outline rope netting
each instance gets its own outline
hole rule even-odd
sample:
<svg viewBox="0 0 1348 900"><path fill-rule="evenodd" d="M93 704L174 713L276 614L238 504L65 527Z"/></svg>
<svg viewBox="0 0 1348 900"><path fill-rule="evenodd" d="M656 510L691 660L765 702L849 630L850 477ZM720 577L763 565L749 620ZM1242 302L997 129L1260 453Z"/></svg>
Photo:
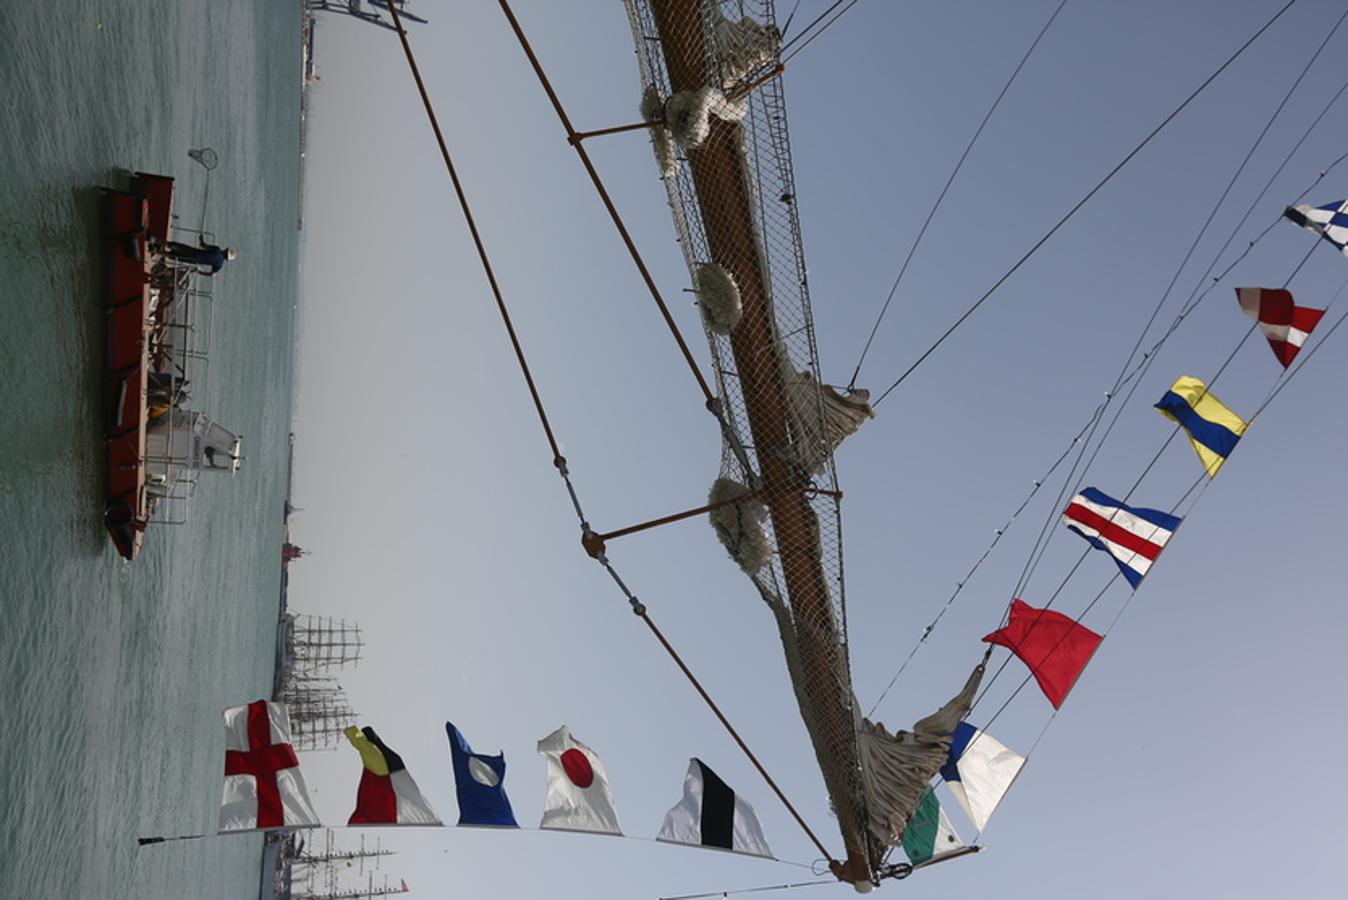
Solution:
<svg viewBox="0 0 1348 900"><path fill-rule="evenodd" d="M627 0L639 64L643 118L665 122L650 131L676 230L703 314L723 431L720 471L710 501L743 500L712 512L712 521L731 554L769 604L779 629L792 682L849 856L877 869L885 848L868 832L847 641L839 494L832 449L850 428L838 425L840 415L858 421L868 413L865 394L844 397L824 385L817 353L797 209L779 61L780 39L772 3L755 0Z"/></svg>

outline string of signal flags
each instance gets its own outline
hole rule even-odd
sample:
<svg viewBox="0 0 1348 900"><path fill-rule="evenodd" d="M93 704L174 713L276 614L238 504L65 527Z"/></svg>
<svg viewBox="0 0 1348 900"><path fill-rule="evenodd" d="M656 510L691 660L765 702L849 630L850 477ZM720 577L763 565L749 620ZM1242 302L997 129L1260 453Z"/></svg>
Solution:
<svg viewBox="0 0 1348 900"><path fill-rule="evenodd" d="M260 700L225 710L225 756L219 828L220 834L322 826L300 771L285 704ZM1104 637L1069 616L1013 598L1003 625L983 638L988 645L1004 647L1024 664L1055 712L1060 708ZM692 758L685 776L682 797L668 812L655 840L775 860L753 807L700 759ZM1074 495L1060 517L1061 523L1110 558L1135 592L1183 520L1172 512L1132 506L1091 486ZM563 726L539 741L536 749L547 763L546 795L540 829L614 835L623 835L602 761ZM361 759L362 771L349 826L443 826L443 822L418 788L401 757L369 727L352 727L344 733ZM966 721L958 725L940 775L979 834L1028 759ZM1185 431L1208 479L1215 477L1250 425L1213 395L1204 382L1188 375L1177 378L1154 407ZM476 753L453 723L446 723L461 827L520 828L504 788L505 756ZM1297 306L1288 289L1236 287L1238 305L1256 323L1285 373L1327 311ZM916 812L897 837L914 868L969 851L929 785ZM1288 207L1283 217L1313 232L1348 257L1348 200L1317 207ZM140 838L141 845L203 837Z"/></svg>
<svg viewBox="0 0 1348 900"><path fill-rule="evenodd" d="M1183 520L1172 512L1133 506L1089 486L1075 495L1061 514L1060 523L1112 558L1124 578L1135 591ZM1059 708L1102 639L1077 620L1050 609L1038 609L1014 597L1005 626L985 636L983 641L1006 648L1024 663L1055 710ZM1185 375L1178 378L1153 407L1184 430L1208 478L1214 478L1251 424L1222 403L1200 379ZM1298 306L1287 289L1240 287L1235 290L1240 309L1256 323L1285 372L1325 313L1325 310ZM1303 204L1286 210L1283 217L1310 230L1348 256L1348 204L1347 200L1318 207Z"/></svg>
<svg viewBox="0 0 1348 900"><path fill-rule="evenodd" d="M224 711L225 759L218 834L311 828L325 825L313 806L291 739L289 713L284 703L258 700ZM704 848L799 865L774 856L753 806L724 782L704 761L690 758L679 801L668 810L655 841ZM545 803L538 829L624 836L605 769L598 755L563 726L537 742L547 768ZM371 727L348 727L344 733L363 765L353 809L345 825L443 827L443 821L417 785L402 758ZM943 771L971 821L981 830L1024 760L963 722L954 736L955 745ZM477 754L455 724L446 722L460 827L520 829L505 787L506 765L504 754ZM966 848L930 790L903 835L903 847L915 867ZM141 845L206 836L191 835L174 838L140 838ZM965 749L981 737L976 753Z"/></svg>
<svg viewBox="0 0 1348 900"><path fill-rule="evenodd" d="M225 759L218 834L318 827L324 825L314 808L292 743L288 708L282 703L259 700L224 711ZM655 841L710 848L783 862L774 857L753 807L697 757L689 761L680 801L668 811ZM614 799L602 760L563 726L537 742L537 750L547 765L546 797L539 829L623 836ZM444 826L443 822L417 785L401 756L382 740L373 728L350 726L343 733L359 756L362 767L353 810L345 824L349 826ZM459 811L458 827L520 829L505 788L505 755L475 753L464 735L452 722L445 723ZM142 845L179 838L141 838Z"/></svg>
<svg viewBox="0 0 1348 900"><path fill-rule="evenodd" d="M1297 306L1291 293L1284 288L1235 288L1238 305L1262 333L1283 370L1277 385L1248 421L1222 403L1203 381L1188 375L1177 378L1153 408L1183 429L1204 470L1197 483L1211 482L1256 417L1286 384L1285 375L1327 310ZM1033 678L1056 714L1104 637L1080 623L1095 601L1075 619L1047 607L1037 608L1013 596L1000 628L982 638L988 645L1004 647L1029 670L1023 685ZM1073 496L1058 518L1060 523L1112 559L1134 593L1183 520L1174 513L1195 488L1191 488L1170 511L1131 506L1093 487L1085 487ZM1283 217L1311 231L1348 257L1348 204L1347 200L1316 207L1303 204L1285 209ZM951 752L952 761L975 750L975 743L990 739L976 730L970 744L961 750L958 734ZM995 720L1010 702L1009 698L988 721ZM1075 570L1075 566L1054 594L1054 599ZM1016 772L1028 757L1016 757ZM1330 329L1331 333L1348 316L1343 316ZM990 751L995 755L1005 749L997 745Z"/></svg>

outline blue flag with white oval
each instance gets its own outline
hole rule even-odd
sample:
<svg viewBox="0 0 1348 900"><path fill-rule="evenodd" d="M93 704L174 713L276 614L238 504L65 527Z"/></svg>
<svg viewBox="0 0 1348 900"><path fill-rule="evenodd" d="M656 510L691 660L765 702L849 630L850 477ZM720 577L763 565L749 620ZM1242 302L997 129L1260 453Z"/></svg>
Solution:
<svg viewBox="0 0 1348 900"><path fill-rule="evenodd" d="M466 826L519 828L503 786L506 766L503 755L489 755L474 753L466 739L452 723L446 722L446 729L450 745L460 816L458 825Z"/></svg>

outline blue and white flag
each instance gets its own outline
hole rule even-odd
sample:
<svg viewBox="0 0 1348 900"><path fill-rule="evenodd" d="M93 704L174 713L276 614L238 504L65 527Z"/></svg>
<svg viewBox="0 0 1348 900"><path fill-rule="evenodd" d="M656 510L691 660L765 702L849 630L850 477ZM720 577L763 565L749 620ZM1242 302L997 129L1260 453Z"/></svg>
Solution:
<svg viewBox="0 0 1348 900"><path fill-rule="evenodd" d="M947 761L940 771L942 777L976 829L981 832L992 814L1026 762L1026 758L1009 749L995 739L966 722L961 722L952 736L952 742Z"/></svg>
<svg viewBox="0 0 1348 900"><path fill-rule="evenodd" d="M450 745L460 816L458 825L518 828L503 785L506 767L503 755L492 756L474 753L465 738L452 723L446 722L446 729Z"/></svg>
<svg viewBox="0 0 1348 900"><path fill-rule="evenodd" d="M1344 255L1348 257L1348 199L1313 208L1307 204L1287 208L1283 215L1291 221L1318 234L1339 249Z"/></svg>
<svg viewBox="0 0 1348 900"><path fill-rule="evenodd" d="M1132 587L1137 588L1182 519L1159 510L1130 507L1094 488L1087 488L1074 497L1062 515L1061 522L1083 537L1094 547L1110 554Z"/></svg>

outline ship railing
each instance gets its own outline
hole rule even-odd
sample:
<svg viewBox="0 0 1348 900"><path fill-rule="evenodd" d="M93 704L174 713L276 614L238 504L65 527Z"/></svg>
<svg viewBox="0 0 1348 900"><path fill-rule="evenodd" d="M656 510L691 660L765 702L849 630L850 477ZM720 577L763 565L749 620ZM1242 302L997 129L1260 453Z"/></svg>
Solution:
<svg viewBox="0 0 1348 900"><path fill-rule="evenodd" d="M192 266L164 259L152 275L152 288L158 293L151 353L151 382L147 402L152 416L170 414L172 410L186 406L190 394L203 388L207 372L213 319L213 305L209 281ZM197 487L189 459L173 455L147 454L144 460L147 490L151 498L150 523L158 525L182 525L188 522L190 501Z"/></svg>
<svg viewBox="0 0 1348 900"><path fill-rule="evenodd" d="M180 458L147 456L145 460L147 491L152 499L150 524L180 526L188 523L190 502L196 491L196 479L182 475L187 461Z"/></svg>
<svg viewBox="0 0 1348 900"><path fill-rule="evenodd" d="M176 214L173 229L175 236L184 235L194 235L198 237L199 241L218 246L217 238L214 232L198 228L193 228L180 225L177 220Z"/></svg>
<svg viewBox="0 0 1348 900"><path fill-rule="evenodd" d="M161 342L171 346L185 359L204 360L209 354L213 331L213 299L209 278L200 274L195 266L165 260L155 271L154 280L161 297L156 317L161 324Z"/></svg>

